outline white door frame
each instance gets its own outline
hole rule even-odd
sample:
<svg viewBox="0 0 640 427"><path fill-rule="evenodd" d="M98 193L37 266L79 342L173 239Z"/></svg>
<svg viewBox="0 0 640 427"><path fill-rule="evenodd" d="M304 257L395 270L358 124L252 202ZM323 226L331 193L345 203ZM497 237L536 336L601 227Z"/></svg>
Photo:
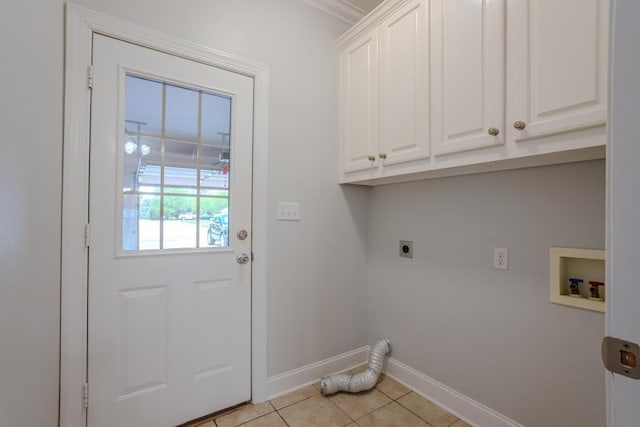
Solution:
<svg viewBox="0 0 640 427"><path fill-rule="evenodd" d="M85 426L86 412L82 401L87 369L87 285L88 253L85 241L85 225L88 221L89 148L91 92L89 88L89 67L91 63L93 34L98 33L209 65L246 75L254 79L253 188L253 251L255 258L252 268L252 329L251 333L252 361L252 402L260 402L266 399L267 362L266 333L266 263L268 106L268 70L266 66L189 42L72 4L66 4L66 34L64 125L61 298L60 411L60 426Z"/></svg>

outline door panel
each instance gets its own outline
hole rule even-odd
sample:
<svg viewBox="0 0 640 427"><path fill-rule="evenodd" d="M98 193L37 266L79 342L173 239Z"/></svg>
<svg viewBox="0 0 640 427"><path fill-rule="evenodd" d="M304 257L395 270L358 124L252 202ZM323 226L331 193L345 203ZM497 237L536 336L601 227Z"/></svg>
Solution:
<svg viewBox="0 0 640 427"><path fill-rule="evenodd" d="M123 399L135 394L144 394L160 387L166 387L169 375L167 367L168 339L168 328L167 297L166 286L159 286L150 288L121 290L118 297L120 322L120 338L119 347L121 351L120 357L123 369L121 371L121 387L119 398Z"/></svg>
<svg viewBox="0 0 640 427"><path fill-rule="evenodd" d="M504 1L489 1L463 2L440 0L433 0L431 17L432 33L432 143L435 156L503 144L504 140ZM491 127L500 130L496 136L488 134Z"/></svg>
<svg viewBox="0 0 640 427"><path fill-rule="evenodd" d="M374 168L378 166L377 156L379 143L378 126L378 33L376 29L347 46L341 54L340 62L342 67L341 98L342 159L344 172L352 172ZM370 156L375 156L375 160L370 160Z"/></svg>
<svg viewBox="0 0 640 427"><path fill-rule="evenodd" d="M429 157L429 54L427 16L427 3L423 0L416 0L408 3L382 23L381 34L380 137L380 152L385 158L381 161L385 165L400 163Z"/></svg>
<svg viewBox="0 0 640 427"><path fill-rule="evenodd" d="M91 243L89 251L88 350L88 379L90 391L88 426L173 426L250 399L250 293L251 263L240 265L234 260L237 252L251 253L251 194L253 79L102 36L94 36L90 182L90 203ZM136 86L130 79L139 78L153 102L135 108L126 100ZM226 225L226 241L222 244L207 244L209 224L215 221L218 239ZM249 237L243 241L233 237L239 229L247 229ZM207 212L204 206L226 206L215 212Z"/></svg>
<svg viewBox="0 0 640 427"><path fill-rule="evenodd" d="M560 2L551 0L522 0L510 4L509 19L514 24L509 27L508 57L510 70L508 83L509 91L508 129L510 140L523 141L566 131L603 125L606 119L607 18L608 20L607 0L569 0ZM517 120L527 124L523 130L514 129L513 125Z"/></svg>

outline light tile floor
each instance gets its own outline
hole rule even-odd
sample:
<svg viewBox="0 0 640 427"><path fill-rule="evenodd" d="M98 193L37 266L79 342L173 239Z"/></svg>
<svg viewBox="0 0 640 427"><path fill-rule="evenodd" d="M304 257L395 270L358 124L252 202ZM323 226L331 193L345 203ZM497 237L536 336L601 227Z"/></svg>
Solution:
<svg viewBox="0 0 640 427"><path fill-rule="evenodd" d="M470 427L470 425L390 378L382 375L376 387L368 391L355 394L339 393L326 397L321 394L319 382L270 401L254 405L248 404L235 409L189 425L189 427L233 427L237 426L250 427L333 427L351 426L372 427L411 427L415 426L438 427ZM348 373L360 371L356 369Z"/></svg>

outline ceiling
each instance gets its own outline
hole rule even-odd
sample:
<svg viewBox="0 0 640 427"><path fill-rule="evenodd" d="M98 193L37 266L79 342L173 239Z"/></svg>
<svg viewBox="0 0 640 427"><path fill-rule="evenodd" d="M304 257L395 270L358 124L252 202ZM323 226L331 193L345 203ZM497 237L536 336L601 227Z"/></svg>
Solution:
<svg viewBox="0 0 640 427"><path fill-rule="evenodd" d="M383 0L301 0L328 13L348 23L353 25L380 4Z"/></svg>
<svg viewBox="0 0 640 427"><path fill-rule="evenodd" d="M356 7L363 10L368 13L369 12L379 5L383 1L381 0L345 0L344 3L349 3L355 7Z"/></svg>

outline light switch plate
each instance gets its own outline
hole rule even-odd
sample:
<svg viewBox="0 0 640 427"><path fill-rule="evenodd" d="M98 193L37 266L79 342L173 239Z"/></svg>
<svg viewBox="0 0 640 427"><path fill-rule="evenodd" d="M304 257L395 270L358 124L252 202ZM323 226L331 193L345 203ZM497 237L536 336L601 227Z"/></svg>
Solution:
<svg viewBox="0 0 640 427"><path fill-rule="evenodd" d="M277 219L280 221L300 221L300 204L296 202L278 202L277 211Z"/></svg>

